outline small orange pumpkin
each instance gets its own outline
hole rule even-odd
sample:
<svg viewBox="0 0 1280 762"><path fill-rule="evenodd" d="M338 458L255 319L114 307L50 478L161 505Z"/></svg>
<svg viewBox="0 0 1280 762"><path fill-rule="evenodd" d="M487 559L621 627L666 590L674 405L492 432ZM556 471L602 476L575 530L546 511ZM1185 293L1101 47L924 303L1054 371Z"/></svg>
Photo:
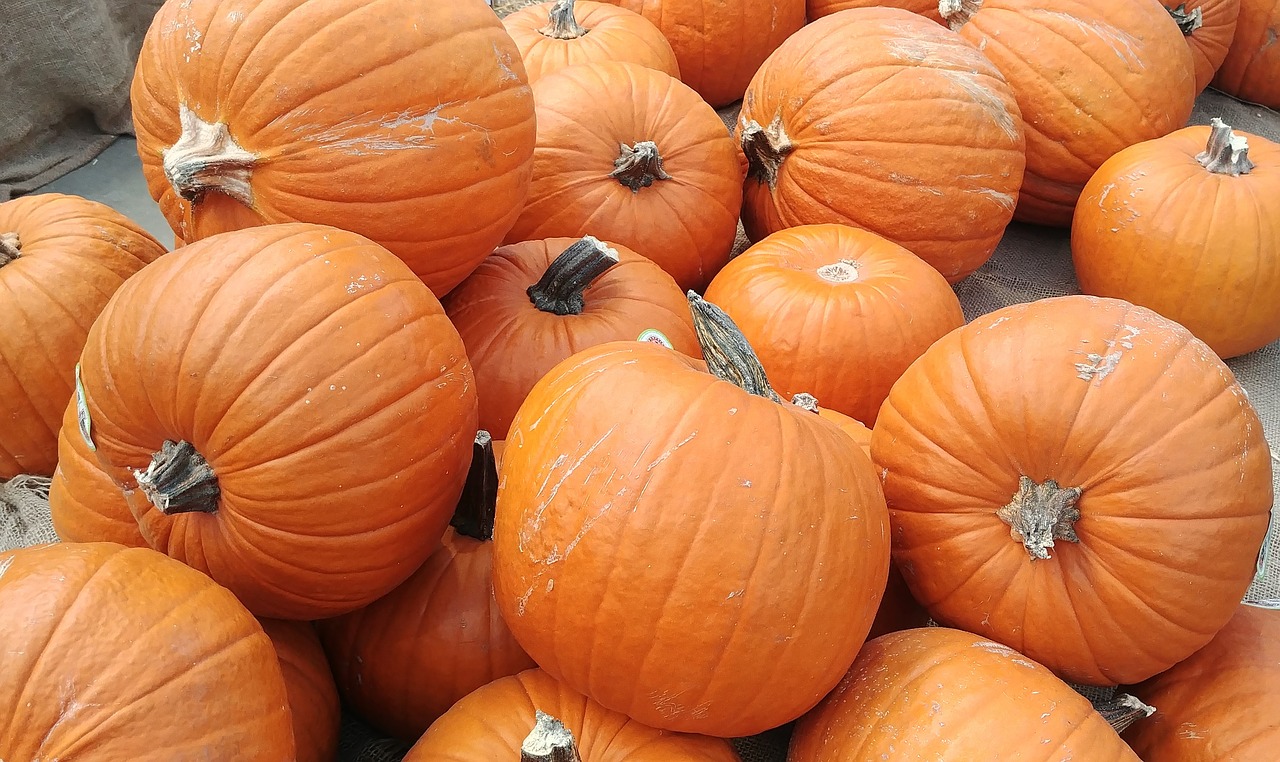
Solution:
<svg viewBox="0 0 1280 762"><path fill-rule="evenodd" d="M1228 52L1213 82L1215 87L1240 99L1280 110L1280 0L1240 0L1240 10L1236 30Z"/></svg>
<svg viewBox="0 0 1280 762"><path fill-rule="evenodd" d="M1209 86L1226 57L1234 39L1242 0L1162 0L1163 4L1177 23L1193 52L1196 77L1196 89L1199 93Z"/></svg>
<svg viewBox="0 0 1280 762"><path fill-rule="evenodd" d="M65 542L113 542L132 547L148 547L147 543L121 489L101 467L79 424L77 399L73 399L67 407L59 437L58 463L50 484L49 501L53 526L59 538Z"/></svg>
<svg viewBox="0 0 1280 762"><path fill-rule="evenodd" d="M675 54L666 38L651 22L637 13L615 5L587 0L556 0L526 7L506 17L503 22L521 54L530 83L556 71L575 64L616 61L633 63L658 70L678 79L680 74Z"/></svg>
<svg viewBox="0 0 1280 762"><path fill-rule="evenodd" d="M307 622L261 619L260 623L275 649L282 672L292 716L298 762L332 762L337 758L341 709L337 689L322 646L311 624Z"/></svg>
<svg viewBox="0 0 1280 762"><path fill-rule="evenodd" d="M938 0L807 0L807 17L810 21L842 11L855 8L876 7L895 7L910 11L929 18L939 23L942 22Z"/></svg>

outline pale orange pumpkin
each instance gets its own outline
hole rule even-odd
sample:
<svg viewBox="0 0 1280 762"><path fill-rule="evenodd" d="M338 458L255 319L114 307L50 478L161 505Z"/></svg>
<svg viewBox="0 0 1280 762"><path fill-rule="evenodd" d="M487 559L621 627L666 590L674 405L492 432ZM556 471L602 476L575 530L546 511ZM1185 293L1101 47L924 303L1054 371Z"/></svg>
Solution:
<svg viewBox="0 0 1280 762"><path fill-rule="evenodd" d="M1213 82L1214 86L1238 98L1275 109L1280 108L1280 0L1240 0L1240 10L1235 33L1228 52Z"/></svg>
<svg viewBox="0 0 1280 762"><path fill-rule="evenodd" d="M938 0L807 0L807 17L810 21L842 11L854 8L877 7L898 7L922 15L941 23L941 18Z"/></svg>
<svg viewBox="0 0 1280 762"><path fill-rule="evenodd" d="M332 762L337 757L341 710L337 688L322 646L310 622L261 619L260 624L274 646L281 669L292 716L298 762Z"/></svg>
<svg viewBox="0 0 1280 762"><path fill-rule="evenodd" d="M680 76L678 64L670 43L650 21L634 12L615 5L587 0L553 0L524 8L505 17L503 23L520 52L531 84L546 75L575 64L616 61L633 63L658 70L676 78Z"/></svg>
<svg viewBox="0 0 1280 762"><path fill-rule="evenodd" d="M1242 0L1161 0L1183 33L1193 53L1194 59L1197 92L1203 91L1211 82L1225 59L1235 36Z"/></svg>

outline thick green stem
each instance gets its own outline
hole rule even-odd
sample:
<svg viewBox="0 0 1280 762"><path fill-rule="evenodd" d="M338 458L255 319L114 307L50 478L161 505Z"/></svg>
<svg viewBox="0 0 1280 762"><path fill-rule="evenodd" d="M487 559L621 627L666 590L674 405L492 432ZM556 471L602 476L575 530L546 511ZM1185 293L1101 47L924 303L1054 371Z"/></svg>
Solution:
<svg viewBox="0 0 1280 762"><path fill-rule="evenodd" d="M656 144L652 141L641 141L632 146L620 144L620 154L614 163L614 169L609 175L637 193L641 188L650 187L654 182L673 179L664 169L663 160Z"/></svg>
<svg viewBox="0 0 1280 762"><path fill-rule="evenodd" d="M151 462L145 470L135 470L134 474L138 487L155 507L166 515L191 512L213 513L217 511L220 497L220 488L216 474L204 457L189 442L166 440L159 451L153 454Z"/></svg>
<svg viewBox="0 0 1280 762"><path fill-rule="evenodd" d="M575 16L575 0L557 0L549 11L547 26L538 30L539 33L547 37L562 40L576 39L586 35L589 31L577 23Z"/></svg>
<svg viewBox="0 0 1280 762"><path fill-rule="evenodd" d="M15 232L0 233L0 267L7 265L21 256L19 235Z"/></svg>
<svg viewBox="0 0 1280 762"><path fill-rule="evenodd" d="M709 370L712 374L741 388L749 393L781 403L781 399L769 383L764 369L755 352L731 318L717 306L704 300L695 292L691 290L687 294L696 334Z"/></svg>
<svg viewBox="0 0 1280 762"><path fill-rule="evenodd" d="M540 710L536 710L536 725L522 743L520 762L581 762L573 734L557 719L546 714Z"/></svg>
<svg viewBox="0 0 1280 762"><path fill-rule="evenodd" d="M473 456L463 491L456 506L451 525L457 533L482 542L492 540L495 513L498 473L491 435L486 430L479 430L476 435L473 447Z"/></svg>
<svg viewBox="0 0 1280 762"><path fill-rule="evenodd" d="M1155 713L1156 709L1144 703L1132 695L1126 694L1118 694L1109 701L1094 704L1095 709L1102 715L1117 733L1121 733L1137 720L1148 717Z"/></svg>
<svg viewBox="0 0 1280 762"><path fill-rule="evenodd" d="M1211 131L1206 150L1195 157L1197 161L1209 171L1234 177L1251 172L1255 166L1248 156L1248 142L1246 136L1235 134L1232 127L1216 117L1211 120Z"/></svg>
<svg viewBox="0 0 1280 762"><path fill-rule="evenodd" d="M742 149L748 161L748 177L756 179L761 184L767 183L771 188L775 187L781 166L794 147L784 130L780 116L776 116L767 128L754 121L747 121L741 131L740 141Z"/></svg>
<svg viewBox="0 0 1280 762"><path fill-rule="evenodd" d="M1190 36L1203 26L1203 12L1202 8L1198 7L1191 11L1187 11L1185 2L1177 7L1168 10L1184 36Z"/></svg>
<svg viewBox="0 0 1280 762"><path fill-rule="evenodd" d="M981 8L983 0L939 0L939 11L942 18L953 31L957 31L967 23Z"/></svg>
<svg viewBox="0 0 1280 762"><path fill-rule="evenodd" d="M1054 547L1056 540L1079 541L1073 525L1082 515L1077 505L1083 491L1080 487L1061 488L1055 480L1047 480L1040 485L1027 476L1021 476L1019 486L1010 503L997 511L997 516L1009 526L1011 536L1022 543L1033 560L1050 559L1048 548Z"/></svg>
<svg viewBox="0 0 1280 762"><path fill-rule="evenodd" d="M579 315L585 308L584 290L601 275L619 262L619 253L592 236L585 236L560 254L550 265L536 284L529 287L526 292L530 300L539 310L560 315Z"/></svg>

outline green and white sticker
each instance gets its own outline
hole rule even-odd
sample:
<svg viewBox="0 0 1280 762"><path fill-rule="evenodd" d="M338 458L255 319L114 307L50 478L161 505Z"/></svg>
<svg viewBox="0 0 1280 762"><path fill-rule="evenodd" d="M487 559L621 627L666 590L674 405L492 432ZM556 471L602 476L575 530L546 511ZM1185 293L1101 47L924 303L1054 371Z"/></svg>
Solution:
<svg viewBox="0 0 1280 762"><path fill-rule="evenodd" d="M79 428L82 437L90 451L96 451L96 446L93 442L91 420L87 406L86 395L82 382L80 364L76 363L75 370L76 409Z"/></svg>
<svg viewBox="0 0 1280 762"><path fill-rule="evenodd" d="M637 340L643 342L647 342L660 345L668 349L674 349L673 345L665 335L655 329L647 329L639 335Z"/></svg>

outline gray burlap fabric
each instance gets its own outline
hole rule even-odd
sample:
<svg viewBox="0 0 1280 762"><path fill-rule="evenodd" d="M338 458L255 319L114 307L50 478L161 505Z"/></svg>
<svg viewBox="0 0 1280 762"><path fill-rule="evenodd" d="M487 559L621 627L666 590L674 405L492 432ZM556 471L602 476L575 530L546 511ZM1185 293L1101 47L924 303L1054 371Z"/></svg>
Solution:
<svg viewBox="0 0 1280 762"><path fill-rule="evenodd" d="M0 484L0 552L45 543L57 542L58 538L54 530L48 506L50 480L44 477L30 476L19 476Z"/></svg>

